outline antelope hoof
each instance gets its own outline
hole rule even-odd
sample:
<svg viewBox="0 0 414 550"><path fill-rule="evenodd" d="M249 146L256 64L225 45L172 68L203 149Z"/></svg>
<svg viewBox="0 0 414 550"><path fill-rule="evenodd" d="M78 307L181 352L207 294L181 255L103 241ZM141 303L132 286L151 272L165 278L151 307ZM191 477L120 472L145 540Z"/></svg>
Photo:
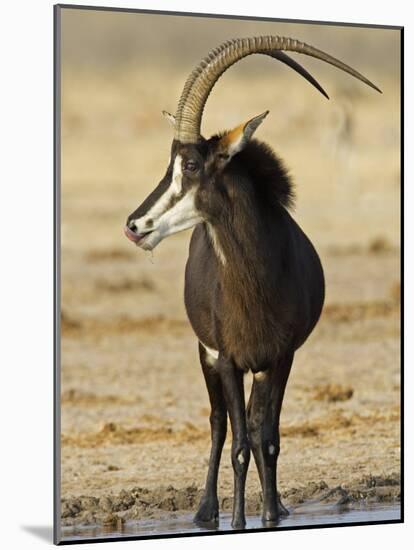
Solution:
<svg viewBox="0 0 414 550"><path fill-rule="evenodd" d="M202 498L197 512L194 518L194 523L203 525L210 524L218 524L219 519L218 500L216 499L208 499Z"/></svg>
<svg viewBox="0 0 414 550"><path fill-rule="evenodd" d="M266 526L275 526L279 523L280 519L289 515L289 511L287 509L282 503L278 494L276 505L276 507L272 505L267 509L263 511L262 519L262 523Z"/></svg>
<svg viewBox="0 0 414 550"><path fill-rule="evenodd" d="M246 527L246 523L245 518L233 518L231 525L233 529L237 530L241 530L245 528Z"/></svg>
<svg viewBox="0 0 414 550"><path fill-rule="evenodd" d="M289 511L283 504L281 501L280 496L278 496L277 504L278 512L279 516L285 517L289 516L290 512Z"/></svg>
<svg viewBox="0 0 414 550"><path fill-rule="evenodd" d="M278 508L276 510L273 506L268 510L264 510L262 516L262 524L267 527L276 526L279 522L280 518L280 514Z"/></svg>

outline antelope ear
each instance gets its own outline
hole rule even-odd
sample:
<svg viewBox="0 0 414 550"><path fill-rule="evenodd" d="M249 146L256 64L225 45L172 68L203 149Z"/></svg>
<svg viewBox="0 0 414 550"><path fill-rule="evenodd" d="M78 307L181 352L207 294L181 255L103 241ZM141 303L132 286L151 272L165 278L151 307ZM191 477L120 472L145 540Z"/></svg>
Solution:
<svg viewBox="0 0 414 550"><path fill-rule="evenodd" d="M162 112L163 116L167 119L172 126L175 127L176 121L175 117L170 113L164 110Z"/></svg>
<svg viewBox="0 0 414 550"><path fill-rule="evenodd" d="M268 115L269 111L263 113L238 126L232 130L224 134L220 140L219 145L219 155L228 160L229 160L244 148L266 116Z"/></svg>

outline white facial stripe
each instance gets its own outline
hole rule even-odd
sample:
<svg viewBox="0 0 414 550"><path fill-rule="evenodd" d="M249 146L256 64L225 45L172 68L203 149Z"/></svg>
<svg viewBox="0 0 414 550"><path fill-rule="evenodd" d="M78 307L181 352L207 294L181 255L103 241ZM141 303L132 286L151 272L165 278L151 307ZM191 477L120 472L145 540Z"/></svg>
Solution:
<svg viewBox="0 0 414 550"><path fill-rule="evenodd" d="M146 229L146 221L149 219L155 220L161 216L165 211L172 198L180 193L182 186L182 171L181 169L182 159L181 155L177 155L174 162L172 178L170 184L167 189L152 206L145 215L140 218L133 220L136 224L138 228L138 232L141 228Z"/></svg>
<svg viewBox="0 0 414 550"><path fill-rule="evenodd" d="M147 212L145 215L135 220L138 227L145 227L145 222L149 219L156 219L164 212L168 205L171 199L175 194L171 184L164 193L159 198Z"/></svg>
<svg viewBox="0 0 414 550"><path fill-rule="evenodd" d="M212 224L207 223L206 225L213 247L214 250L218 258L224 266L226 263L226 258L222 249L219 242L216 231L214 229L211 225Z"/></svg>
<svg viewBox="0 0 414 550"><path fill-rule="evenodd" d="M174 161L172 180L171 186L174 190L175 188L175 193L178 194L181 192L182 186L182 159L181 155L177 155Z"/></svg>

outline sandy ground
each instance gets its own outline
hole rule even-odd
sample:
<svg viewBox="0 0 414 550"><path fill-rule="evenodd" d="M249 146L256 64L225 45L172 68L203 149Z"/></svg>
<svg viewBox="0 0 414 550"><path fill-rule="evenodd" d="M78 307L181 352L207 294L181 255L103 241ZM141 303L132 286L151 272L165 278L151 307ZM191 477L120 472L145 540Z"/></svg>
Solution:
<svg viewBox="0 0 414 550"><path fill-rule="evenodd" d="M189 231L164 240L152 256L136 250L121 234L124 221L159 180L165 170L171 136L170 127L154 112L154 105L171 110L175 107L160 91L144 94L139 81L128 71L113 78L64 73L62 152L62 348L61 467L62 516L64 524L116 521L107 514L136 518L150 517L158 510L194 510L205 478L209 449L208 399L197 357L197 342L186 319L183 303L183 276L190 235ZM327 297L322 319L306 344L298 351L287 390L281 420L282 442L279 463L279 488L287 505L343 487L333 495L354 499L394 500L399 498L400 382L400 309L398 89L383 78L384 96L333 84L329 90L337 102L325 103L311 90L294 88L285 108L271 115L259 137L271 143L288 164L296 183L298 198L294 216L318 248L326 273ZM209 104L206 132L222 129L223 120L236 124L240 116L251 116L279 103L282 85L274 89L267 77L254 85L264 91L259 104L240 83L237 72L218 93L220 101L231 104L231 90L237 87L243 112L224 112L215 96ZM222 508L229 509L232 489L229 436L224 449L218 490ZM252 460L247 481L248 510L258 510L260 503L258 478ZM148 74L145 89L156 89L156 75ZM178 79L171 84L176 95L183 81ZM131 117L137 93L141 104ZM246 375L246 392L252 380Z"/></svg>

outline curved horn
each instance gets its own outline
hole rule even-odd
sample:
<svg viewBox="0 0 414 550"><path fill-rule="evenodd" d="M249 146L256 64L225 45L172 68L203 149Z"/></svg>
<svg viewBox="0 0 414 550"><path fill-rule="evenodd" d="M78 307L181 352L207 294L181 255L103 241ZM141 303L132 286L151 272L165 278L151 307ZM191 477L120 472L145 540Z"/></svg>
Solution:
<svg viewBox="0 0 414 550"><path fill-rule="evenodd" d="M323 95L328 99L330 98L327 93L311 74L303 67L298 63L283 52L279 50L276 50L266 55L278 60L290 67L304 78L312 85Z"/></svg>
<svg viewBox="0 0 414 550"><path fill-rule="evenodd" d="M225 42L220 46L212 50L191 73L186 82L178 104L176 116L176 126L175 139L185 143L196 143L200 136L201 120L205 104L212 89L219 78L228 68L241 59L252 54L263 54L270 55L286 63L306 77L297 67L293 66L294 62L289 58L289 62L278 54L279 50L298 52L319 59L344 71L381 93L380 89L358 72L342 62L326 53L311 46L294 39L277 36L261 36L259 37L233 39Z"/></svg>

